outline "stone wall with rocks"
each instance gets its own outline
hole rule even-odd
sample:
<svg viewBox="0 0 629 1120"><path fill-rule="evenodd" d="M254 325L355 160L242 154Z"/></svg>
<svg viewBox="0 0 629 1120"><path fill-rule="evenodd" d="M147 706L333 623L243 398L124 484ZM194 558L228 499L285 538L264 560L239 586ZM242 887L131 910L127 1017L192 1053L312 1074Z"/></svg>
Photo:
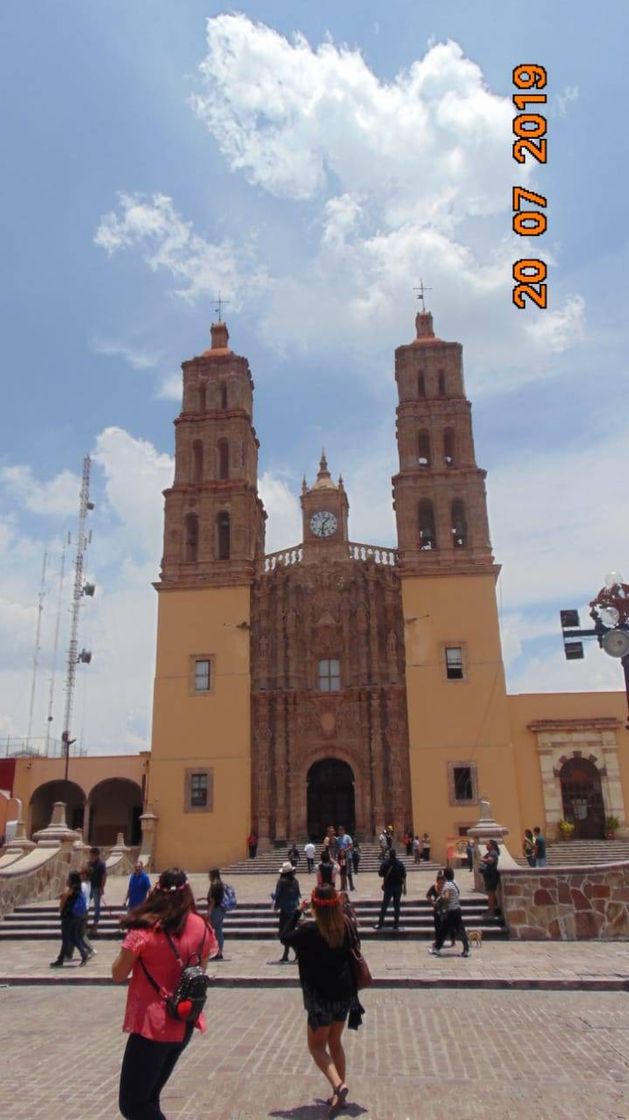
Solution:
<svg viewBox="0 0 629 1120"><path fill-rule="evenodd" d="M629 938L629 861L621 863L571 867L521 868L501 872L502 909L511 938L524 940L573 940L596 939L605 940Z"/></svg>

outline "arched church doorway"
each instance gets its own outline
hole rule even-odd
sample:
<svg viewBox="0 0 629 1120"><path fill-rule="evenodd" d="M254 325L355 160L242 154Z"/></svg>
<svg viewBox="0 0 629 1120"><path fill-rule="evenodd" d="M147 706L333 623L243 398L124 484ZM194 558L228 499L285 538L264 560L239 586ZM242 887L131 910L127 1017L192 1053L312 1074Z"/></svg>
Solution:
<svg viewBox="0 0 629 1120"><path fill-rule="evenodd" d="M309 838L315 842L320 843L328 826L343 824L350 835L354 835L355 821L354 776L351 767L345 762L335 759L325 759L313 764L308 771L307 780L307 826Z"/></svg>
<svg viewBox="0 0 629 1120"><path fill-rule="evenodd" d="M119 778L101 780L91 791L88 804L88 839L91 844L107 846L115 843L118 833L122 833L126 844L130 846L138 845L141 840L142 791L139 785L132 780Z"/></svg>
<svg viewBox="0 0 629 1120"><path fill-rule="evenodd" d="M73 829L82 828L84 821L85 793L81 787L74 782L62 780L55 780L43 784L36 788L31 798L30 805L30 835L41 830L50 824L54 802L62 801L66 806L66 822L69 828Z"/></svg>
<svg viewBox="0 0 629 1120"><path fill-rule="evenodd" d="M575 824L574 837L580 839L600 839L605 837L605 813L600 774L594 764L586 759L576 757L565 762L560 772L560 779L564 818Z"/></svg>

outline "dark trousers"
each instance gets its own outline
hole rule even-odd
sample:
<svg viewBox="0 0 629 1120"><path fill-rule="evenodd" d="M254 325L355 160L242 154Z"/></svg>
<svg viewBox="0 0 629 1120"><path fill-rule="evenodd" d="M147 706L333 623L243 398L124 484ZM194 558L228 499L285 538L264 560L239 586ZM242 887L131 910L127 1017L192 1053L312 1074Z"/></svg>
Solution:
<svg viewBox="0 0 629 1120"><path fill-rule="evenodd" d="M314 859L315 858L307 857L307 869L309 873L312 873L314 869Z"/></svg>
<svg viewBox="0 0 629 1120"><path fill-rule="evenodd" d="M172 1073L181 1054L188 1044L194 1028L192 1024L186 1024L184 1039L180 1042L160 1042L147 1039L135 1032L129 1035L122 1063L119 1092L119 1108L125 1120L165 1120L160 1104L160 1095Z"/></svg>
<svg viewBox="0 0 629 1120"><path fill-rule="evenodd" d="M467 934L462 918L462 912L460 908L456 908L458 909L446 911L443 922L437 932L435 948L441 949L446 939L449 938L454 942L458 937L462 942L464 951L469 950L469 942Z"/></svg>
<svg viewBox="0 0 629 1120"><path fill-rule="evenodd" d="M57 960L62 961L67 958L71 958L73 952L76 947L82 959L86 959L90 951L88 946L82 939L83 918L70 915L61 917L61 925L62 945Z"/></svg>
<svg viewBox="0 0 629 1120"><path fill-rule="evenodd" d="M393 888L385 887L382 903L378 920L378 925L383 925L386 913L391 900L393 900L394 910L394 928L399 925L401 896L401 888Z"/></svg>
<svg viewBox="0 0 629 1120"><path fill-rule="evenodd" d="M280 942L284 934L291 932L299 919L299 910L296 908L290 911L280 911L278 918L278 931ZM289 947L284 944L282 960L289 960Z"/></svg>

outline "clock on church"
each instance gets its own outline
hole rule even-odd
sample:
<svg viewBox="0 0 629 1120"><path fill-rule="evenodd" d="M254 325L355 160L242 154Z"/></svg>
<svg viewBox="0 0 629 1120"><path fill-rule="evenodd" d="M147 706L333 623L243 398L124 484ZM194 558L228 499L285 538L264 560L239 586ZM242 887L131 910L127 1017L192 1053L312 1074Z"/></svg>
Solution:
<svg viewBox="0 0 629 1120"><path fill-rule="evenodd" d="M337 526L337 520L335 516L332 512L324 510L319 510L312 515L310 522L310 526L313 533L317 536L323 538L331 536L336 532Z"/></svg>

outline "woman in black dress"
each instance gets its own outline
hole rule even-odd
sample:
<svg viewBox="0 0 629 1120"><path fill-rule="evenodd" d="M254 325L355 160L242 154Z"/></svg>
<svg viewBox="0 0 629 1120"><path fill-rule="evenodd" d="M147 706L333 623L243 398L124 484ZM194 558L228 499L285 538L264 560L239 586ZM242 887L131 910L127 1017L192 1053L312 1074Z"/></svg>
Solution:
<svg viewBox="0 0 629 1120"><path fill-rule="evenodd" d="M333 886L326 884L314 888L311 898L314 921L302 922L293 930L282 935L284 946L292 946L297 954L304 1006L307 1012L307 1034L308 1048L315 1063L330 1083L333 1093L329 1101L329 1116L334 1116L343 1105L348 1095L345 1052L342 1043L342 1036L349 1014L351 1030L358 1027L362 1010L358 1001L351 963L350 938L340 898Z"/></svg>

